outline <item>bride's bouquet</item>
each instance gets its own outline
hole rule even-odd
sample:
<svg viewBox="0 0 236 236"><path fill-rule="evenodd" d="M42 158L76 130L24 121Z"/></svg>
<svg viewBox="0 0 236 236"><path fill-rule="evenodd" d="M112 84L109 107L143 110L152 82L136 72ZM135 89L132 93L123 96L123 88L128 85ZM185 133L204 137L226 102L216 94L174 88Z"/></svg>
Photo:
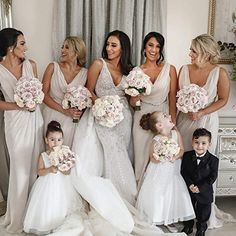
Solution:
<svg viewBox="0 0 236 236"><path fill-rule="evenodd" d="M185 86L180 90L177 93L177 101L176 105L179 111L183 112L184 113L192 112L196 112L203 108L207 105L208 101L207 91L203 88L202 88L195 84L191 84L187 86Z"/></svg>
<svg viewBox="0 0 236 236"><path fill-rule="evenodd" d="M168 137L164 136L157 136L155 137L154 148L153 157L157 160L161 162L172 161L174 156L178 153L180 149L178 145L173 139L169 139Z"/></svg>
<svg viewBox="0 0 236 236"><path fill-rule="evenodd" d="M140 67L136 67L132 70L131 70L129 74L127 75L126 80L125 93L131 96L136 96L140 94L147 95L149 95L151 92L152 84L148 75L146 75ZM140 100L136 102L135 110L140 110L141 108Z"/></svg>
<svg viewBox="0 0 236 236"><path fill-rule="evenodd" d="M51 165L58 167L59 170L64 172L69 170L75 165L76 155L75 153L70 150L68 146L63 145L61 146L57 146L53 148L49 155L49 158Z"/></svg>
<svg viewBox="0 0 236 236"><path fill-rule="evenodd" d="M83 86L79 85L78 87L68 87L65 94L63 99L62 104L63 109L75 108L81 111L86 108L92 106L92 102L91 98L92 96L89 90ZM73 118L73 122L76 123L78 123L79 119Z"/></svg>
<svg viewBox="0 0 236 236"><path fill-rule="evenodd" d="M17 82L14 91L14 100L18 106L22 108L24 107L31 112L35 110L37 105L42 103L44 98L44 94L42 91L42 84L37 78L29 77L21 77Z"/></svg>
<svg viewBox="0 0 236 236"><path fill-rule="evenodd" d="M122 110L123 110L123 105L120 101L119 102L120 98L117 94L113 96L104 96L95 100L95 103L92 108L92 112L96 120L100 125L111 128L115 126L123 120L124 118Z"/></svg>

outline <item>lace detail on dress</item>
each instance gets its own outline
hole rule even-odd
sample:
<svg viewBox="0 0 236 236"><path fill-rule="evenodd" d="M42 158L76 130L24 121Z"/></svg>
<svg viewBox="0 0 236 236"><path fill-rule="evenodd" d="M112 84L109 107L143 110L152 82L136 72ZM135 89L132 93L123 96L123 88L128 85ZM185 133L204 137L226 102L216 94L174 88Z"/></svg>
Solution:
<svg viewBox="0 0 236 236"><path fill-rule="evenodd" d="M107 66L104 60L102 59L103 63L103 67L97 81L96 88L96 93L99 97L109 95L117 95L121 97L121 101L124 106L123 110L124 118L118 125L112 128L103 127L98 124L95 125L98 136L103 148L104 156L104 176L110 179L122 196L131 203L134 203L136 192L136 183L132 166L130 160L132 159L131 155L132 155L131 135L132 117L126 97L124 95L124 75L121 81L116 87L114 84Z"/></svg>

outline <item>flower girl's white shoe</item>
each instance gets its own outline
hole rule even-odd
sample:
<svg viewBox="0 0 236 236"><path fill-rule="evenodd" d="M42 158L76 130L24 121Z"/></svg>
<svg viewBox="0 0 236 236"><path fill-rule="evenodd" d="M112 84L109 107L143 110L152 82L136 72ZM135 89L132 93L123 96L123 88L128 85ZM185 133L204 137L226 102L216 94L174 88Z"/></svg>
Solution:
<svg viewBox="0 0 236 236"><path fill-rule="evenodd" d="M166 227L169 231L169 232L173 233L177 233L178 231L178 230L174 224L168 224L170 225L165 225Z"/></svg>

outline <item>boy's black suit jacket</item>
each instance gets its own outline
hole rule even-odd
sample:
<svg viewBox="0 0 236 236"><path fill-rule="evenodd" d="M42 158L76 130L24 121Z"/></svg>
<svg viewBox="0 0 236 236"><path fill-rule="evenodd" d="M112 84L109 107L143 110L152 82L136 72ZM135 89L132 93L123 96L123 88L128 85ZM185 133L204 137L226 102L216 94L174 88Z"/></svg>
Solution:
<svg viewBox="0 0 236 236"><path fill-rule="evenodd" d="M217 178L219 161L217 157L213 155L208 151L206 153L202 158L201 156L201 160L199 164L197 164L197 158L194 150L192 150L184 153L182 162L181 167L181 173L185 181L191 196L192 197L196 198L197 201L203 204L207 204L211 202L213 202L213 184ZM189 188L189 186L193 184L197 186L198 186L200 193L192 193Z"/></svg>

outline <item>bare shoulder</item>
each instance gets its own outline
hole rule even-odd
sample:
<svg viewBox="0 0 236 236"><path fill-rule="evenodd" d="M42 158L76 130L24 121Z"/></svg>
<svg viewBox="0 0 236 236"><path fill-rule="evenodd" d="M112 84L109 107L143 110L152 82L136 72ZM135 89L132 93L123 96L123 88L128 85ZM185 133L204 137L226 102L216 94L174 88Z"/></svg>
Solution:
<svg viewBox="0 0 236 236"><path fill-rule="evenodd" d="M50 71L54 69L54 63L52 62L48 64L46 70L50 70Z"/></svg>
<svg viewBox="0 0 236 236"><path fill-rule="evenodd" d="M29 59L30 64L31 62L32 67L36 67L37 65L35 61L31 59Z"/></svg>
<svg viewBox="0 0 236 236"><path fill-rule="evenodd" d="M228 77L228 73L226 69L222 67L220 67L220 73L219 71L220 75L220 76L224 76Z"/></svg>
<svg viewBox="0 0 236 236"><path fill-rule="evenodd" d="M226 69L222 67L220 67L219 76L219 82L228 83L229 83L229 75Z"/></svg>
<svg viewBox="0 0 236 236"><path fill-rule="evenodd" d="M100 59L96 59L92 62L91 66L94 67L98 68L102 68L103 64L102 60Z"/></svg>
<svg viewBox="0 0 236 236"><path fill-rule="evenodd" d="M176 70L176 67L174 65L170 64L170 69L172 70Z"/></svg>

